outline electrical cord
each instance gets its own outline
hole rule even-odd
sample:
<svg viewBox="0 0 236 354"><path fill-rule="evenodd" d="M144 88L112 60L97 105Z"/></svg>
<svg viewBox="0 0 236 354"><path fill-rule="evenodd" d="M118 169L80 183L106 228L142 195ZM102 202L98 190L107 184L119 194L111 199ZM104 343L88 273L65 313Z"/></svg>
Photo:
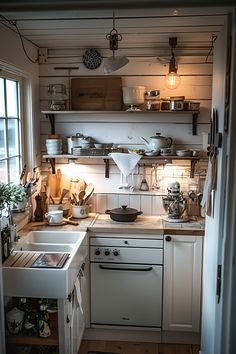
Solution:
<svg viewBox="0 0 236 354"><path fill-rule="evenodd" d="M205 64L208 60L208 59L214 48L214 42L216 41L217 37L217 36L212 34L211 42L211 46L209 51L205 59Z"/></svg>
<svg viewBox="0 0 236 354"><path fill-rule="evenodd" d="M0 14L0 18L3 19L3 20L8 22L11 26L15 27L15 29L19 36L23 50L25 54L25 55L28 59L28 60L34 64L36 64L38 61L38 56L37 59L33 60L28 54L25 47L24 43L23 38L16 23L16 21L10 20L7 19L7 18Z"/></svg>

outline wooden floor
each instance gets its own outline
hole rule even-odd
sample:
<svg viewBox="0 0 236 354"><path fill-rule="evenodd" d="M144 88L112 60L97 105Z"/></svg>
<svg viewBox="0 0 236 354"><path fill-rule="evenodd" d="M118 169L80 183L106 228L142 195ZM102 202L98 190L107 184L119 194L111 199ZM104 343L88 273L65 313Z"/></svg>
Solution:
<svg viewBox="0 0 236 354"><path fill-rule="evenodd" d="M83 340L81 344L80 350L78 354L124 354L198 354L200 349L201 348L197 345L173 344L148 343L137 342L111 341L89 341Z"/></svg>

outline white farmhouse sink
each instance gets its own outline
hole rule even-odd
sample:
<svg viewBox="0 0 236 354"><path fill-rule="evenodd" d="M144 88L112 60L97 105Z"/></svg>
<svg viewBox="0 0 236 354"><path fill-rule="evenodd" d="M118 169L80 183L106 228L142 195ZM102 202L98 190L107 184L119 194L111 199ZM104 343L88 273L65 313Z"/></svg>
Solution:
<svg viewBox="0 0 236 354"><path fill-rule="evenodd" d="M4 296L31 297L54 298L66 299L73 288L75 281L81 266L88 254L88 244L86 232L76 231L65 232L63 231L46 231L30 231L27 235L22 237L16 244L15 251L22 252L26 252L53 253L51 252L64 253L68 253L69 257L62 268L31 268L14 266L10 267L3 266Z"/></svg>
<svg viewBox="0 0 236 354"><path fill-rule="evenodd" d="M70 244L75 243L80 239L81 235L84 235L84 232L64 231L50 231L47 230L43 231L32 231L27 234L27 235L22 237L19 242L30 243L43 243Z"/></svg>
<svg viewBox="0 0 236 354"><path fill-rule="evenodd" d="M39 243L22 243L17 244L14 248L15 251L28 251L47 252L61 252L70 253L73 251L74 245L74 244L59 244Z"/></svg>

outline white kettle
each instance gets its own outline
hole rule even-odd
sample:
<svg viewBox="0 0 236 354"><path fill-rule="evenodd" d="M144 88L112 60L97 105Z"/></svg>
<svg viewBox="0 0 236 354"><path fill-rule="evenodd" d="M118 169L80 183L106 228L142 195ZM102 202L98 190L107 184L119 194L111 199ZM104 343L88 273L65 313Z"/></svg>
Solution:
<svg viewBox="0 0 236 354"><path fill-rule="evenodd" d="M167 137L161 136L160 132L155 134L157 135L150 137L150 142L149 142L143 137L141 137L148 149L148 151L158 151L162 148L167 148L171 147L173 140L171 137Z"/></svg>

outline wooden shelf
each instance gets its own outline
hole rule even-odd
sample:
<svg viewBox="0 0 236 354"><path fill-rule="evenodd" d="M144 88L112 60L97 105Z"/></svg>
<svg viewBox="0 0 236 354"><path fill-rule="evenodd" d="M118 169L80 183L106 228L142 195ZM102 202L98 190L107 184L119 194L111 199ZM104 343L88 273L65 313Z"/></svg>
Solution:
<svg viewBox="0 0 236 354"><path fill-rule="evenodd" d="M152 115L166 114L173 115L191 115L192 117L192 133L193 135L197 135L197 122L198 118L199 110L189 110L187 111L42 111L43 114L49 119L51 126L51 134L55 134L55 115L66 115L64 114L76 115L95 114L96 116L96 120L101 121L101 118L98 118L98 115L110 115L112 120L112 114L132 115L136 116L137 115L141 115L145 114Z"/></svg>
<svg viewBox="0 0 236 354"><path fill-rule="evenodd" d="M190 178L194 177L195 166L196 164L200 159L199 157L180 157L175 155L172 155L168 156L142 156L140 160L141 161L155 161L152 163L160 163L165 164L169 162L170 163L174 160L186 160L191 162L190 174ZM105 177L109 179L109 160L113 158L112 157L108 155L96 156L98 155L87 155L89 156L83 155L79 155L64 154L60 155L43 155L43 156L46 160L55 159L66 159L70 160L89 159L103 159L105 164Z"/></svg>
<svg viewBox="0 0 236 354"><path fill-rule="evenodd" d="M175 113L180 114L192 114L197 113L198 115L199 111L197 110L180 110L172 111L168 110L144 111L98 111L54 111L50 110L48 111L42 111L43 114L57 114L61 115L66 114L161 114L171 114Z"/></svg>
<svg viewBox="0 0 236 354"><path fill-rule="evenodd" d="M58 318L57 313L53 314L50 314L50 322L51 336L44 338L37 336L27 336L22 334L12 335L6 335L6 340L7 344L30 345L41 345L54 346L58 346L59 344L58 331Z"/></svg>

